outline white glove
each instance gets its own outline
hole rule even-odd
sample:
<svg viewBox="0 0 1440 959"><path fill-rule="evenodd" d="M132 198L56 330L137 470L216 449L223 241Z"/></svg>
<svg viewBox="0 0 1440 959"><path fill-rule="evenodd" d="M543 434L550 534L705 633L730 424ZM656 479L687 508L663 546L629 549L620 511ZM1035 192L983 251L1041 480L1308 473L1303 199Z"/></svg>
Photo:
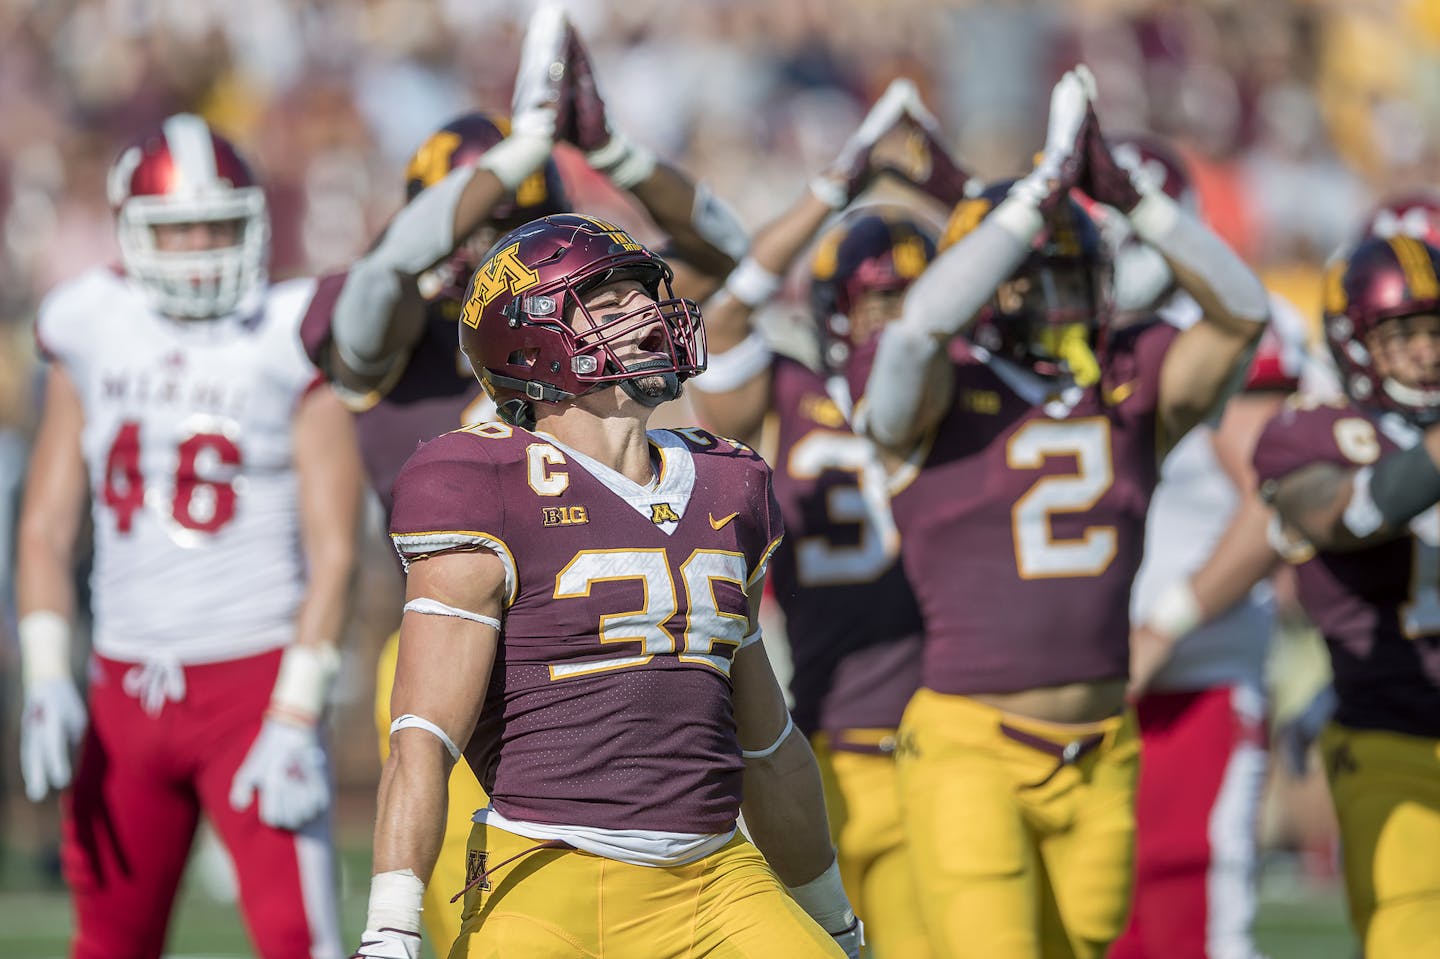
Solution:
<svg viewBox="0 0 1440 959"><path fill-rule="evenodd" d="M839 933L832 933L833 938L845 953L848 959L860 959L862 947L865 943L863 922L857 917L851 927Z"/></svg>
<svg viewBox="0 0 1440 959"><path fill-rule="evenodd" d="M26 614L18 624L24 704L21 727L20 759L27 798L38 803L52 790L58 791L68 786L72 779L71 751L83 734L87 723L86 709L73 681L70 669L71 628L67 619L56 611L38 610Z"/></svg>
<svg viewBox="0 0 1440 959"><path fill-rule="evenodd" d="M230 794L231 805L237 812L248 808L257 790L259 794L259 816L262 822L279 829L297 830L317 817L328 807L331 797L326 757L316 729L273 718L267 718L234 778Z"/></svg>
<svg viewBox="0 0 1440 959"><path fill-rule="evenodd" d="M421 947L421 936L417 933L387 928L382 928L377 930L367 929L362 932L359 948L349 959L419 959Z"/></svg>
<svg viewBox="0 0 1440 959"><path fill-rule="evenodd" d="M42 801L51 790L59 791L69 786L72 778L71 751L83 735L87 722L86 710L73 682L68 677L48 680L26 688L24 712L22 717L20 749L22 772L27 797L34 802Z"/></svg>
<svg viewBox="0 0 1440 959"><path fill-rule="evenodd" d="M567 27L563 11L558 5L546 2L537 7L527 28L517 72L511 107L511 130L506 139L489 150L477 161L476 166L491 171L511 193L542 166L550 154L556 130L557 114L566 62L565 50Z"/></svg>
<svg viewBox="0 0 1440 959"><path fill-rule="evenodd" d="M1037 207L1046 206L1067 193L1079 177L1084 127L1095 90L1095 81L1089 69L1083 64L1064 74L1052 89L1046 139L1042 155L1034 170L1012 187L1009 195L1023 197Z"/></svg>
<svg viewBox="0 0 1440 959"><path fill-rule="evenodd" d="M864 189L875 172L871 167L871 153L883 137L895 127L906 114L908 105L919 100L918 93L910 80L904 77L893 80L879 99L874 103L859 127L846 141L836 159L811 184L810 189L823 202L834 209L843 209Z"/></svg>

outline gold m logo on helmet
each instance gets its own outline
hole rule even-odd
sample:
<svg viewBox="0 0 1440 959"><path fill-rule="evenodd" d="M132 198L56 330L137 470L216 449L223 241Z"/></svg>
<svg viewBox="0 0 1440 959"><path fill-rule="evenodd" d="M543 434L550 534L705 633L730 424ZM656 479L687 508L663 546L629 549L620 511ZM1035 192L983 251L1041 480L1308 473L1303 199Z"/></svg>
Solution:
<svg viewBox="0 0 1440 959"><path fill-rule="evenodd" d="M431 186L443 179L449 172L451 158L462 143L462 138L459 133L448 130L441 130L426 140L412 158L407 168L405 176L406 180L416 180L425 187Z"/></svg>
<svg viewBox="0 0 1440 959"><path fill-rule="evenodd" d="M478 328L482 312L496 296L507 291L513 295L539 283L538 274L523 263L518 256L519 241L492 255L476 274L472 282L472 292L460 319L471 328Z"/></svg>
<svg viewBox="0 0 1440 959"><path fill-rule="evenodd" d="M975 198L961 201L953 212L942 236L940 249L946 249L958 242L973 231L992 208L991 200L983 198Z"/></svg>

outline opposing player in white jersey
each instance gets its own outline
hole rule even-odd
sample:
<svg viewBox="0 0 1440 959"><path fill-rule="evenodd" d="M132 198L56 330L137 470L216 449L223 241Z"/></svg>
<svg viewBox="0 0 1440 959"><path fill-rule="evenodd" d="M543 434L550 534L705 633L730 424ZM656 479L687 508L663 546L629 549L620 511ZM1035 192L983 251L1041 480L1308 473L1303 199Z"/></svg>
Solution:
<svg viewBox="0 0 1440 959"><path fill-rule="evenodd" d="M1188 432L1165 458L1147 517L1145 557L1132 587L1132 692L1136 694L1143 752L1137 799L1136 885L1129 926L1109 951L1111 959L1254 959L1258 954L1250 932L1255 914L1259 802L1268 764L1262 672L1274 621L1273 600L1263 580L1279 561L1266 539L1267 508L1251 491L1255 484L1249 461L1258 432L1298 384L1304 353L1305 323L1293 307L1271 296L1271 325L1262 339L1242 388L1230 397L1223 413ZM1133 236L1117 238L1117 305L1126 315L1159 316L1183 328L1199 319L1199 306L1176 288L1173 274L1157 252ZM1161 140L1138 136L1115 144L1116 159L1191 210L1197 209L1184 161Z"/></svg>
<svg viewBox="0 0 1440 959"><path fill-rule="evenodd" d="M351 419L304 356L297 331L313 282L267 285L268 221L263 193L232 146L193 115L176 115L123 152L110 173L109 188L119 227L124 272L96 269L52 292L39 311L36 336L50 365L43 414L22 509L18 590L25 701L21 748L26 791L33 801L63 789L63 872L75 899L76 957L159 957L171 907L200 813L211 821L236 861L242 905L257 955L271 958L340 956L329 829L330 775L318 724L338 659L335 649L351 569L360 469ZM93 640L87 714L71 675L72 565L87 493L94 527ZM70 748L84 736L72 785Z"/></svg>

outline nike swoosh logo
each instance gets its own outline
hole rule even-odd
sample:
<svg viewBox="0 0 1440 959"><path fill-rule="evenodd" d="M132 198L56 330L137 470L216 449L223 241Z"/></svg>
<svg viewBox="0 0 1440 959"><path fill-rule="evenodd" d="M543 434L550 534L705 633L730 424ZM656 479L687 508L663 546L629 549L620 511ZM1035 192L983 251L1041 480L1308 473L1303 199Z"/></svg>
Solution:
<svg viewBox="0 0 1440 959"><path fill-rule="evenodd" d="M1131 396L1136 388L1136 381L1132 380L1105 391L1105 400L1107 405L1114 406L1118 405Z"/></svg>
<svg viewBox="0 0 1440 959"><path fill-rule="evenodd" d="M714 517L713 513L709 514L709 521L713 530L719 531L738 516L738 512L734 512L718 520Z"/></svg>

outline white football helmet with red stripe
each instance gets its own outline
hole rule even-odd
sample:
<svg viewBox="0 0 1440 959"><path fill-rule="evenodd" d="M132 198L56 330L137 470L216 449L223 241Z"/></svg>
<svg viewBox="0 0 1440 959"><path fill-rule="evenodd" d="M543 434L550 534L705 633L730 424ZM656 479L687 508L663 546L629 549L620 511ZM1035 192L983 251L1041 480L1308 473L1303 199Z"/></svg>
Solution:
<svg viewBox="0 0 1440 959"><path fill-rule="evenodd" d="M108 175L108 198L116 214L122 260L127 273L145 290L155 308L168 316L204 319L226 315L266 284L270 233L265 197L246 163L228 141L214 133L200 116L176 114L121 153ZM211 249L168 251L157 247L156 225L231 222L237 224L235 244Z"/></svg>

